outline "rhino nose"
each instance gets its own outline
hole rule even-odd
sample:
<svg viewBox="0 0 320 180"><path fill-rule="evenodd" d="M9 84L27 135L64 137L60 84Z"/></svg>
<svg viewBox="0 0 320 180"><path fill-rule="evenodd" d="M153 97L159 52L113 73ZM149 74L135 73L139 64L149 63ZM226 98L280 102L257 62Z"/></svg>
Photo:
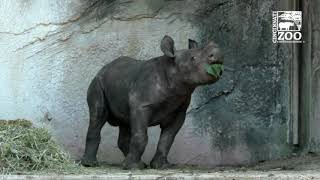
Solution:
<svg viewBox="0 0 320 180"><path fill-rule="evenodd" d="M224 58L224 56L221 50L219 49L217 49L216 52L215 57L216 55L216 59L222 62Z"/></svg>
<svg viewBox="0 0 320 180"><path fill-rule="evenodd" d="M209 63L212 64L223 64L224 55L223 54L220 49L216 48L215 48L213 52L213 56L211 57L209 57Z"/></svg>

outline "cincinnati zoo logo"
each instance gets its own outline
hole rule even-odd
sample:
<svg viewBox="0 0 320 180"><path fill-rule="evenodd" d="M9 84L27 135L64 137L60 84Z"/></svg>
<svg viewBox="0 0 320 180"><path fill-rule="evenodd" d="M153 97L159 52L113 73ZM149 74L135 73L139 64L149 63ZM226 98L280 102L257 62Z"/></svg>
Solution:
<svg viewBox="0 0 320 180"><path fill-rule="evenodd" d="M300 11L273 11L272 18L273 23L272 24L272 32L273 34L272 39L273 43L302 43L302 35L301 31L302 25L302 12Z"/></svg>

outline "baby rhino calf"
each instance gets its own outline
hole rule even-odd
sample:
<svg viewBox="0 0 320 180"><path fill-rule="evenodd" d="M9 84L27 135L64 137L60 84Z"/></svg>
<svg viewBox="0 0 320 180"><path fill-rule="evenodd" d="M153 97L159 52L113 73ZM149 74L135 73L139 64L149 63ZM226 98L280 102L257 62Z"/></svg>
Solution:
<svg viewBox="0 0 320 180"><path fill-rule="evenodd" d="M160 45L163 55L146 61L138 60L128 57L121 57L104 66L98 73L92 81L87 92L87 102L89 107L90 119L86 140L85 152L81 162L85 166L93 166L97 164L96 156L101 137L99 133L106 122L113 126L119 126L119 133L118 146L123 153L125 157L123 164L123 169L130 169L135 168L142 169L147 166L141 161L141 157L144 152L148 140L147 131L147 127L160 125L161 133L156 152L150 164L151 168L166 168L170 166L167 156L176 135L184 122L191 95L197 86L214 83L218 80L222 73L221 70L217 76L210 74L205 67L212 65L222 65L223 61L223 56L218 46L214 42L209 42L204 48L198 48L195 41L189 39L189 49L176 50L174 46L174 42L172 38L168 36L164 36Z"/></svg>

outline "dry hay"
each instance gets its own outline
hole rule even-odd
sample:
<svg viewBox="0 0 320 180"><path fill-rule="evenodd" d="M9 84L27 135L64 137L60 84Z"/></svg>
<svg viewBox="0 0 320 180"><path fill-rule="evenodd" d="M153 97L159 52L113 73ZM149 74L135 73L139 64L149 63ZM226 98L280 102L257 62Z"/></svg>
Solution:
<svg viewBox="0 0 320 180"><path fill-rule="evenodd" d="M12 120L10 121L0 120L0 174L7 174L31 171L47 170L54 171L64 171L68 169L76 169L77 164L70 160L69 155L62 150L55 142L50 135L46 129L42 128L37 128L33 127L31 122L26 120Z"/></svg>

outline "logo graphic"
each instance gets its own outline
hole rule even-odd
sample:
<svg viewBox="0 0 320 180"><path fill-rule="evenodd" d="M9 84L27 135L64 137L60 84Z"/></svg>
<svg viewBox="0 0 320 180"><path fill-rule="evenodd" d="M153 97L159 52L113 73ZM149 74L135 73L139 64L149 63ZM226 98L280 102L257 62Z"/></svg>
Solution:
<svg viewBox="0 0 320 180"><path fill-rule="evenodd" d="M273 11L272 18L272 32L273 34L272 39L273 43L302 43L302 35L301 31L302 27L302 12L300 11Z"/></svg>

